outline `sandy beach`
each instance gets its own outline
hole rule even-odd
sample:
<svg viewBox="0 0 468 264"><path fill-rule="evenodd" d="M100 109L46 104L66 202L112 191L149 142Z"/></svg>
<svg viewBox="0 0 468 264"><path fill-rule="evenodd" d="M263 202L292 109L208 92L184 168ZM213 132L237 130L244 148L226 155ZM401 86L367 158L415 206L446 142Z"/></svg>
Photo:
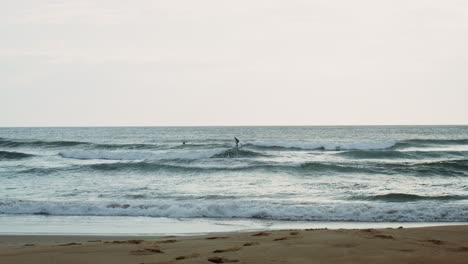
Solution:
<svg viewBox="0 0 468 264"><path fill-rule="evenodd" d="M371 229L315 229L213 234L202 236L178 237L174 236L158 237L76 236L48 236L6 235L0 236L0 263L111 263L115 264L124 263L245 263L468 263L468 225L435 227Z"/></svg>
<svg viewBox="0 0 468 264"><path fill-rule="evenodd" d="M190 263L307 264L350 263L389 264L412 263L468 264L468 48L468 0L317 1L215 0L143 0L139 1L91 0L0 0L0 264L185 264Z"/></svg>

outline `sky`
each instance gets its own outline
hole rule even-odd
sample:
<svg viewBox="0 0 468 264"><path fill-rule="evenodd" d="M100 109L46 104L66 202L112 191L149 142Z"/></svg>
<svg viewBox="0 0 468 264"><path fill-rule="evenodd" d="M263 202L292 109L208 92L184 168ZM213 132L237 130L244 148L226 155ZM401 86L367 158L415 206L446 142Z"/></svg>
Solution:
<svg viewBox="0 0 468 264"><path fill-rule="evenodd" d="M0 2L0 126L115 126L290 125L383 125L468 124L468 0L394 0L390 1L360 0L235 0L170 0L166 1L148 0L129 1L117 0L6 0Z"/></svg>

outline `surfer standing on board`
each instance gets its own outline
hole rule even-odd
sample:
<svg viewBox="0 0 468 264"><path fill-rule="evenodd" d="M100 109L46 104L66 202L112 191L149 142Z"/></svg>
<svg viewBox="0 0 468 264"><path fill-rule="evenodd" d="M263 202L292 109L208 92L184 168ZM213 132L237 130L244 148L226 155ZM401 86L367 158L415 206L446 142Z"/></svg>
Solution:
<svg viewBox="0 0 468 264"><path fill-rule="evenodd" d="M239 143L240 141L235 137L234 138L236 146L237 149L239 145Z"/></svg>

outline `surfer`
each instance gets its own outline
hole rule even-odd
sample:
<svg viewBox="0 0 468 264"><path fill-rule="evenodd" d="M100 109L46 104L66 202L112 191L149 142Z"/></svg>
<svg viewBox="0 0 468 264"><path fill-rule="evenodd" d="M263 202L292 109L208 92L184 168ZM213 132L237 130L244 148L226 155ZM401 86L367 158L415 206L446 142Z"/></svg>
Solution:
<svg viewBox="0 0 468 264"><path fill-rule="evenodd" d="M183 141L182 144L185 145L186 143L186 141Z"/></svg>
<svg viewBox="0 0 468 264"><path fill-rule="evenodd" d="M236 146L237 149L239 145L239 141L240 142L239 140L239 139L235 138L237 137L234 137Z"/></svg>

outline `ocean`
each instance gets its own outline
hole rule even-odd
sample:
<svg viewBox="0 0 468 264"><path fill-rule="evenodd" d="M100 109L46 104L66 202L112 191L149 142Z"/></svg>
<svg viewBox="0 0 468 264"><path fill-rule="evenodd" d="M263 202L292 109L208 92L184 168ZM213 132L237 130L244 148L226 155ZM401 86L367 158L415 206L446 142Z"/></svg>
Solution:
<svg viewBox="0 0 468 264"><path fill-rule="evenodd" d="M468 126L372 126L286 127L94 127L72 128L0 128L0 233L55 233L116 233L120 230L127 233L184 233L258 229L272 227L280 228L297 226L332 225L336 223L375 223L414 224L468 223ZM239 148L235 147L234 136L240 140Z"/></svg>

